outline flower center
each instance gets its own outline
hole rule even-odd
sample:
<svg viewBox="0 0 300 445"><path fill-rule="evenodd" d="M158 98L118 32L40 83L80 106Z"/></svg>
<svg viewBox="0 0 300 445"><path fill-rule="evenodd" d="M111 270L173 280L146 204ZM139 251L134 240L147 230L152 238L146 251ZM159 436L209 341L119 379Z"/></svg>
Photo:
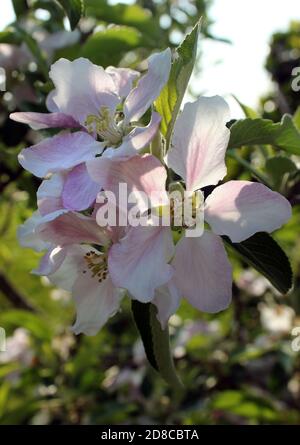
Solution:
<svg viewBox="0 0 300 445"><path fill-rule="evenodd" d="M98 115L88 115L86 119L85 124L89 133L98 135L99 138L109 146L117 146L122 140L124 134L122 117L122 113L117 112L113 117L108 107L101 107Z"/></svg>
<svg viewBox="0 0 300 445"><path fill-rule="evenodd" d="M192 227L196 225L200 220L203 214L204 210L204 202L203 195L199 190L190 194L185 193L183 196L177 193L170 193L170 212L171 226L175 229L179 229Z"/></svg>
<svg viewBox="0 0 300 445"><path fill-rule="evenodd" d="M86 264L92 275L92 278L96 277L100 283L104 280L106 279L108 273L107 256L107 255L101 253L99 254L93 251L89 251L91 252L86 253L84 257ZM83 274L87 272L87 270L83 270Z"/></svg>

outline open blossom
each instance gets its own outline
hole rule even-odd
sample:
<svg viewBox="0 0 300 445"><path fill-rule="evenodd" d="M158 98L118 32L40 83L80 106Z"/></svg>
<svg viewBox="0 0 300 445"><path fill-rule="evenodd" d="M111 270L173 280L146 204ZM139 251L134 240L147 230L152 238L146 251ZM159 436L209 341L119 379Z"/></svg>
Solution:
<svg viewBox="0 0 300 445"><path fill-rule="evenodd" d="M286 222L291 217L291 206L285 198L261 184L247 181L230 181L215 188L203 203L200 199L205 221L209 224L211 231L205 230L202 236L194 237L182 236L175 248L171 239L171 227L132 227L128 229L126 236L112 246L109 260L112 276L118 286L126 289L136 298L153 298L155 288L164 284L168 287L170 283L195 307L206 312L217 312L227 307L231 299L232 289L232 272L222 240L219 235L226 235L234 242L240 242L260 231L272 232ZM176 121L171 147L166 158L167 165L185 181L186 189L192 194L204 187L218 184L226 175L225 155L230 133L226 125L229 120L229 107L223 99L217 96L210 98L202 97L193 103L186 104L183 111ZM164 255L165 263L171 265L172 273L163 284L155 275L150 265L154 264ZM95 162L87 165L93 179L100 182L102 177L101 167ZM138 172L135 178L130 165L134 160L128 159L122 172L131 172L127 180L138 184L140 180ZM112 166L112 175L107 168L111 186L113 182L117 185L118 178ZM172 304L176 311L179 302L176 295ZM167 288L168 299L172 300L172 295ZM114 270L122 271L115 276ZM160 256L157 250L158 243L160 247Z"/></svg>
<svg viewBox="0 0 300 445"><path fill-rule="evenodd" d="M72 61L61 59L53 64L49 75L56 87L49 95L47 101L48 113L21 112L11 114L11 118L19 122L27 123L34 129L52 128L73 129L78 131L62 132L20 152L19 161L23 167L35 175L42 178L53 176L42 183L40 193L43 197L43 207L41 211L45 214L59 209L82 210L89 208L94 202L100 187L89 177L85 163L101 155L101 158L121 158L134 156L151 142L158 129L162 117L154 111L147 126L138 123L158 95L168 79L171 63L171 53L168 49L162 52L148 57L148 72L140 78L134 88L134 82L139 78L139 73L130 69L109 67L105 70L83 58ZM45 196L51 198L48 202Z"/></svg>
<svg viewBox="0 0 300 445"><path fill-rule="evenodd" d="M110 258L114 240L118 240L119 228L111 228L111 232L100 227L93 216L87 216L72 211L60 210L43 216L37 211L19 228L19 242L25 247L30 247L38 251L47 250L37 269L33 273L45 276L54 284L61 288L71 292L76 305L77 317L73 329L75 333L96 334L106 321L118 311L125 291L117 285L114 278L123 272L124 265L118 270L117 266L111 269ZM164 286L164 283L170 279L172 272L171 266L165 263L165 258L158 238L155 246L151 244L151 252L154 248L157 253L156 262L147 266L152 268L152 274L156 279L151 300L157 306L158 311L157 316L164 327L169 317L178 307L179 295L174 285ZM147 303L150 299L141 294L139 301ZM155 232L149 239L149 243L155 240ZM169 291L172 295L172 299L169 298ZM177 306L173 308L175 300Z"/></svg>

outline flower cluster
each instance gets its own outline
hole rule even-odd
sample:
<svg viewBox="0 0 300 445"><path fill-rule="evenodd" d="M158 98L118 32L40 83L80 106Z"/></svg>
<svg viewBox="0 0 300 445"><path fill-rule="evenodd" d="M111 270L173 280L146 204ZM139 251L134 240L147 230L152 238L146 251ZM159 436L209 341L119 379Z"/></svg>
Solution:
<svg viewBox="0 0 300 445"><path fill-rule="evenodd" d="M125 294L143 303L152 302L157 308L157 316L163 328L167 324L169 317L176 312L181 298L185 298L199 310L213 313L224 309L230 304L232 289L232 271L220 236L227 235L233 243L240 242L260 231L270 232L278 228L290 218L291 206L284 197L261 184L247 181L231 181L219 184L226 176L225 156L230 134L226 124L230 119L228 104L220 97L201 97L193 103L187 103L176 120L169 151L158 159L150 153L150 142L161 137L159 131L161 117L153 108L153 104L168 80L171 66L171 51L167 49L148 58L148 71L143 75L131 69L110 67L103 69L82 58L72 61L60 59L51 66L50 77L55 87L47 99L48 113L13 113L10 118L30 125L34 129L55 128L62 129L58 134L22 151L18 158L23 167L43 180L37 192L38 211L18 230L21 245L47 251L35 273L48 276L51 282L64 289L71 291L77 308L77 318L73 328L76 333L95 334L118 309ZM142 199L137 199L136 205L128 201L126 208L117 201L109 202L102 197L108 192L118 195L120 184L125 184L129 192L151 196L149 203ZM168 204L169 224L153 224L153 219L147 219L145 224L129 224L127 217L120 222L125 210L133 210L140 216L146 216L153 207L158 220L162 220ZM192 205L192 217L190 223L174 224L176 211L188 202ZM185 236L196 224L199 217L206 223L205 229L192 236ZM103 213L113 208L117 216L115 223L103 224ZM169 192L176 189L182 202L170 201ZM207 186L215 186L209 195Z"/></svg>

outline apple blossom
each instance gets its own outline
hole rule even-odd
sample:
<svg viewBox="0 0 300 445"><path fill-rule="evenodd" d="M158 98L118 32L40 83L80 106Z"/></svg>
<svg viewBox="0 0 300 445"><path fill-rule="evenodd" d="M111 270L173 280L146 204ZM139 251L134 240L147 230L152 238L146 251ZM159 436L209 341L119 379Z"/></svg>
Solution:
<svg viewBox="0 0 300 445"><path fill-rule="evenodd" d="M113 278L119 287L127 289L135 299L153 299L154 289L162 285L160 275L147 274L157 262L169 264L172 269L170 280L180 293L195 307L206 312L217 312L226 308L231 300L232 288L232 272L222 240L218 235L226 235L234 242L240 242L260 231L271 232L284 224L291 217L291 206L285 198L261 184L247 181L230 181L215 188L202 205L205 221L210 225L211 231L205 230L202 236L194 238L182 236L174 248L171 238L171 229L167 227L153 228L150 223L147 227L130 227L125 237L112 246L109 263ZM192 195L200 189L209 185L217 185L226 175L225 155L229 137L229 129L225 126L229 119L229 107L223 99L217 96L212 98L202 97L193 103L186 104L175 125L171 148L166 157L166 164L185 181L188 192ZM88 168L93 179L100 182L102 175L97 162L88 164ZM123 177L124 181L140 183L140 176L137 170L136 177ZM119 176L110 173L108 165L106 174L116 186ZM128 165L122 170L129 172L133 159L123 161ZM178 306L177 295L174 300L174 309ZM115 274L115 270L120 271L123 264L122 273ZM167 294L171 300L173 295ZM164 186L160 189L163 194Z"/></svg>
<svg viewBox="0 0 300 445"><path fill-rule="evenodd" d="M62 132L20 152L19 161L23 167L38 177L44 178L54 174L58 175L50 182L45 182L42 186L42 194L48 193L46 188L61 185L61 192L56 203L61 208L72 210L84 210L92 205L100 186L91 180L86 170L85 163L101 155L101 158L121 158L133 156L150 143L158 129L161 119L159 113L153 112L149 124L145 126L140 126L139 121L159 94L168 79L171 63L171 53L169 49L160 53L151 55L148 60L148 72L142 76L134 88L132 83L139 77L139 73L130 69L109 67L105 70L86 59L80 58L71 62L65 59L60 59L52 65L49 75L56 87L49 95L47 101L48 113L38 113L28 112L11 114L11 118L19 122L27 123L34 129L53 128L76 129L76 132Z"/></svg>
<svg viewBox="0 0 300 445"><path fill-rule="evenodd" d="M35 212L19 229L19 240L22 246L32 248L38 251L47 250L38 268L32 272L38 275L47 276L51 283L72 293L77 309L77 318L73 328L75 333L84 333L88 335L93 335L119 310L121 301L125 293L124 289L119 288L114 278L124 273L124 264L119 271L114 267L112 271L109 262L113 244L111 233L98 225L94 217L64 210L60 210L43 216L39 212ZM163 263L164 256L161 252L160 243L159 229L155 227L149 241L157 240L157 259L155 264L146 264L152 269L147 273L156 278L155 283L160 282L161 286L157 288L153 287L153 294L152 299L158 310L157 316L163 327L174 310L174 300L177 305L179 298L175 286L169 281L172 273L171 266ZM139 301L146 302L150 300L141 294ZM165 293L170 290L173 298L165 298Z"/></svg>

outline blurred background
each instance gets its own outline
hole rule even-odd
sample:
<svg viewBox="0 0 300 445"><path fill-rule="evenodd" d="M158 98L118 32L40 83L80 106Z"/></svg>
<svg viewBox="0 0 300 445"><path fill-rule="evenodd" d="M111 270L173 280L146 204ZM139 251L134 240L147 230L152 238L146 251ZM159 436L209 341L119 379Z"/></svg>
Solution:
<svg viewBox="0 0 300 445"><path fill-rule="evenodd" d="M261 116L279 121L284 113L292 114L296 125L300 131L300 93L291 89L291 71L300 64L300 14L297 1L273 2L269 0L240 1L236 0L153 0L120 2L101 0L86 0L86 11L78 26L72 31L61 7L54 0L2 0L0 22L0 67L5 69L6 79L0 77L0 84L6 86L0 95L0 325L6 332L6 351L0 352L0 424L285 424L300 424L300 351L292 349L292 329L300 325L300 189L299 158L285 154L279 170L271 161L275 153L272 147L243 148L239 153L244 163L230 158L227 179L254 179L244 165L252 165L267 178L269 185L286 196L293 205L293 219L273 236L289 255L295 276L293 292L283 297L261 276L229 252L234 268L233 304L226 311L213 316L197 312L184 302L170 321L171 338L177 368L187 388L181 401L175 400L169 389L148 365L132 318L128 300L122 309L96 337L74 336L69 329L74 319L74 307L68 293L52 287L47 279L34 276L28 272L38 264L39 255L18 245L16 229L35 209L35 193L40 181L21 169L17 162L17 154L24 147L31 145L47 135L46 131L34 132L23 125L9 120L8 113L18 110L45 111L45 97L52 87L47 75L51 63L61 57L72 59L83 56L102 66L115 65L144 68L143 60L151 53L169 46L176 47L201 15L203 19L198 58L186 101L200 94L223 94L230 104L233 118Z"/></svg>

